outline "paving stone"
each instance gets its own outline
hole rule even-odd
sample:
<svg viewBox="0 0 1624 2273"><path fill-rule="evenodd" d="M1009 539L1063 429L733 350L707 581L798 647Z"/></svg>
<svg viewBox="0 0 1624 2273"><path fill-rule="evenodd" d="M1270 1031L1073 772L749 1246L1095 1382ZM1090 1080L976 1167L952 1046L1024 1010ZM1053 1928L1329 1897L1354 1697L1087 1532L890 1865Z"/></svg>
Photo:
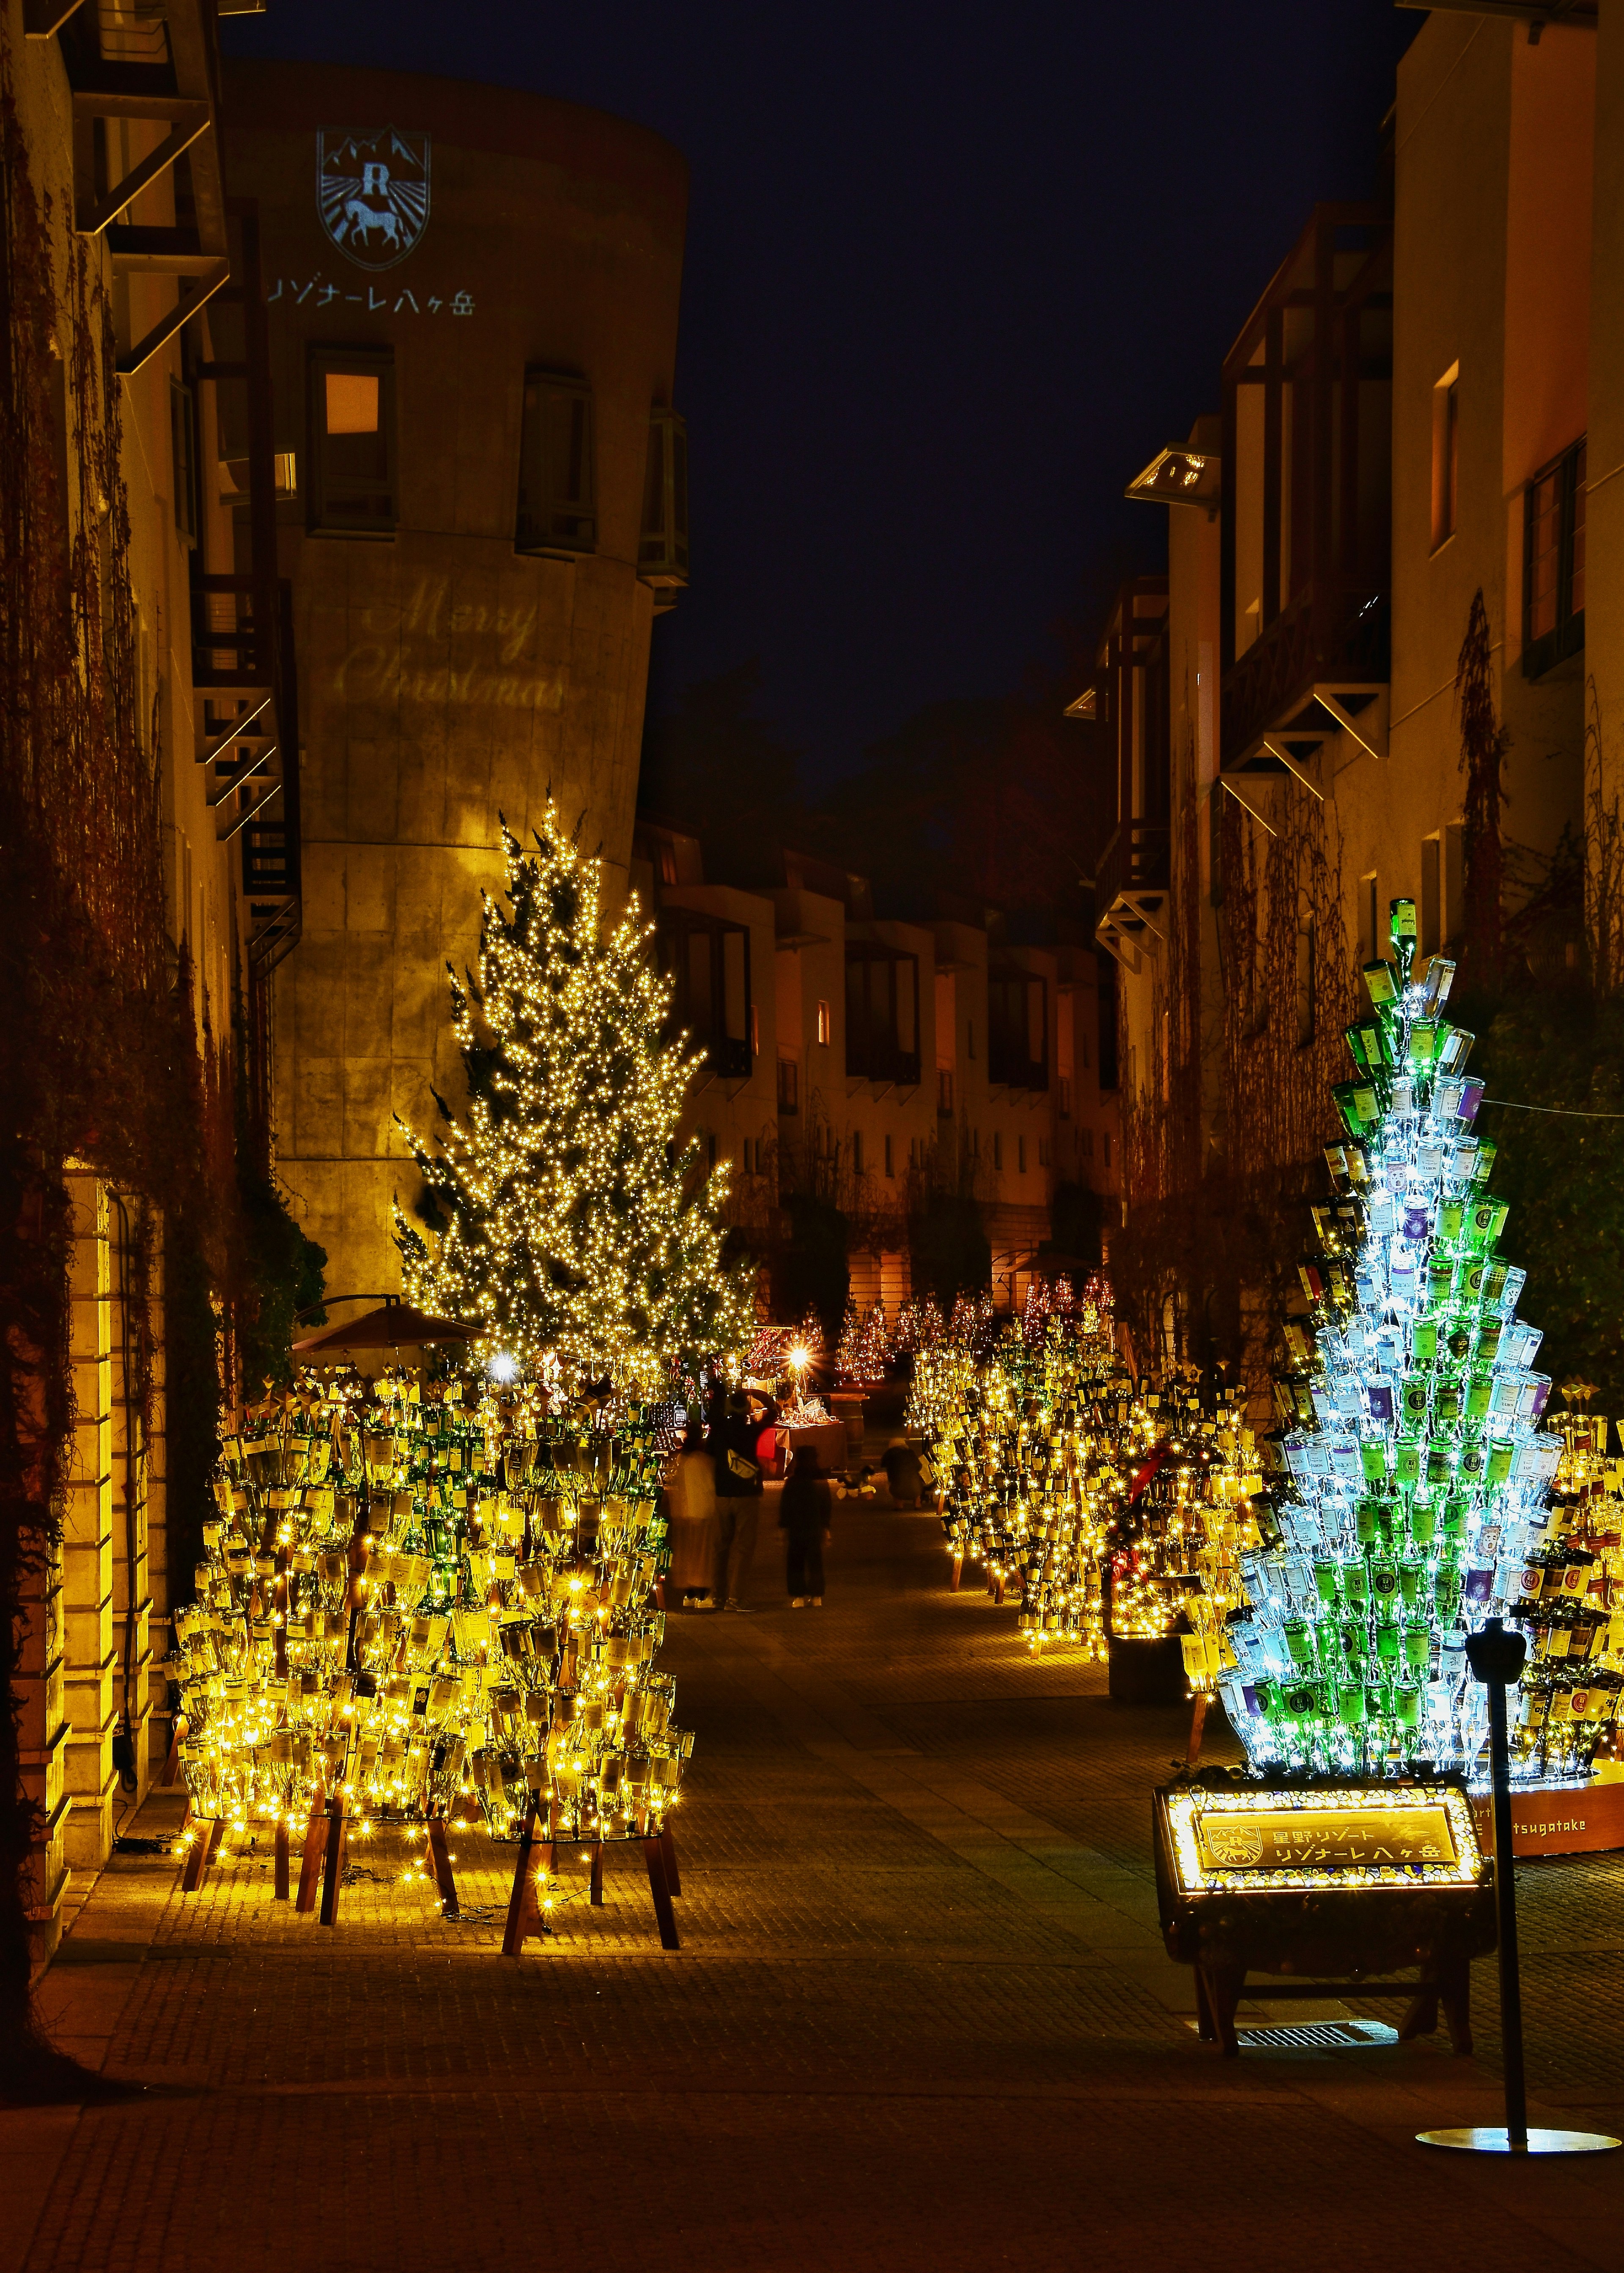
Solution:
<svg viewBox="0 0 1624 2273"><path fill-rule="evenodd" d="M401 1830L353 1842L340 1925L330 1931L275 1902L264 1847L229 1858L192 1897L162 1860L120 1857L94 1886L41 1992L45 2018L82 2059L150 2087L137 2103L0 2119L0 2273L461 2272L545 2259L693 2269L1133 2268L1169 2248L1220 2273L1356 2273L1413 2259L1490 2273L1616 2266L1624 2209L1624 2159L1513 2170L1417 2149L1424 2125L1496 2119L1498 2018L1492 1963L1474 1973L1482 2057L1457 2063L1437 2046L1220 2059L1193 2036L1192 1977L1161 1949L1148 1836L1150 1789L1185 1748L1185 1715L1111 1707L1101 1671L1071 1652L1029 1657L1009 1610L969 1590L953 1596L933 1520L844 1504L823 1612L789 1612L764 1542L753 1587L762 1615L672 1617L666 1654L698 1744L678 1818L682 1949L660 1949L638 1852L612 1853L604 1909L587 1905L584 1870L567 1860L554 1934L513 1963L499 1954L512 1853L470 1832L454 1839L464 1922L445 1920ZM1624 1860L1537 1865L1521 1873L1530 2079L1551 2118L1624 2119ZM148 1836L177 1817L174 1796L154 1795L137 1827Z"/></svg>

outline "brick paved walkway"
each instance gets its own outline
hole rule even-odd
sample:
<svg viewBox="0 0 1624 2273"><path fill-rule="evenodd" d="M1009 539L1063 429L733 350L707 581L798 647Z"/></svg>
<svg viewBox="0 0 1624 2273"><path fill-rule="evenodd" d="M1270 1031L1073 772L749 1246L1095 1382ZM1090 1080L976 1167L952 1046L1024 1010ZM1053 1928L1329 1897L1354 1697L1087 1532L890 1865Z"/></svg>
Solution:
<svg viewBox="0 0 1624 2273"><path fill-rule="evenodd" d="M1435 2047L1219 2058L1194 2038L1190 1977L1162 1954L1148 1855L1148 1789L1184 1741L1183 1715L1109 1707L1101 1674L1064 1654L1028 1660L1008 1613L972 1593L952 1597L933 1520L844 1505L824 1612L789 1612L765 1537L752 1592L763 1616L673 1618L666 1656L699 1744L679 1819L681 1952L660 1951L637 1859L612 1863L604 1910L568 1902L552 1944L504 1962L499 1916L448 1924L423 1885L401 1882L402 1840L351 1845L358 1875L335 1932L272 1903L269 1861L246 1857L184 1899L167 1860L120 1857L86 1902L41 1993L56 2039L90 2064L150 2084L151 2097L104 2109L0 2115L0 2273L325 2273L339 2267L437 2273L542 2264L702 2273L751 2268L1136 2268L1166 2247L1216 2273L1341 2273L1410 2262L1491 2273L1617 2266L1624 2254L1624 2157L1517 2167L1427 2153L1410 2142L1423 2125L1497 2119L1492 1963L1475 1969L1481 2056L1460 2064ZM1531 2081L1549 2122L1624 2123L1624 1863L1529 1866L1522 1875ZM465 1835L457 1870L465 1907L497 1909L506 1894L507 1852ZM180 1811L165 1795L135 1828L161 1831Z"/></svg>

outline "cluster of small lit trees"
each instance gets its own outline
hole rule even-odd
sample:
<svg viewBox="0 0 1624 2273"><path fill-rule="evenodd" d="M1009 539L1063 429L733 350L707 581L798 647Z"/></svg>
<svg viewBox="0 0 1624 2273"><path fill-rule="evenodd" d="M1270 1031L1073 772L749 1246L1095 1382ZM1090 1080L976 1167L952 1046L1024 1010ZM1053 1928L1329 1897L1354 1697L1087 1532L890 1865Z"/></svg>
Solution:
<svg viewBox="0 0 1624 2273"><path fill-rule="evenodd" d="M389 1816L437 1825L479 1812L493 1834L547 1844L659 1838L692 1741L674 1725L673 1682L655 1668L664 1624L655 1589L666 1554L660 1500L666 1407L651 1401L705 1356L737 1357L751 1324L748 1279L723 1264L722 1178L675 1141L684 1091L697 1062L666 1026L670 996L635 905L600 936L601 865L579 855L551 806L531 855L505 829L508 910L485 899L477 975L451 976L452 1012L470 1099L465 1126L440 1101L445 1127L438 1150L410 1137L425 1189L417 1223L395 1207L408 1294L431 1310L475 1325L474 1372L425 1390L414 1380L318 1384L259 1410L227 1443L193 1607L177 1615L175 1662L186 1730L178 1752L197 1819L214 1827Z"/></svg>
<svg viewBox="0 0 1624 2273"><path fill-rule="evenodd" d="M1103 1657L1109 1639L1161 1639L1183 1627L1185 1666L1193 1686L1211 1689L1224 1662L1224 1618L1240 1598L1238 1557L1252 1517L1253 1439L1230 1406L1207 1410L1186 1379L1134 1381L1115 1354L1109 1290L1096 1279L1079 1301L1066 1289L1034 1296L984 1355L972 1339L950 1338L916 1354L910 1418L930 1444L937 1496L957 1581L966 1560L980 1565L997 1602L1013 1596L1029 1647L1065 1640Z"/></svg>

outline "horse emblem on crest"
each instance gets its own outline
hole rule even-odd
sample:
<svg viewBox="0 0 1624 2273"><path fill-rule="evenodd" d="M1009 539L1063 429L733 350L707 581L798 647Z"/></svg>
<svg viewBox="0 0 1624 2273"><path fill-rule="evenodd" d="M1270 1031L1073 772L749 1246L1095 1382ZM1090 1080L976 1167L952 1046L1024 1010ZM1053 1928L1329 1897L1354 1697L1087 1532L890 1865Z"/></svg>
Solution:
<svg viewBox="0 0 1624 2273"><path fill-rule="evenodd" d="M317 199L322 225L332 243L346 258L362 267L380 271L399 264L416 248L426 224L430 203L430 138L427 132L408 132L390 126L376 130L335 133L324 129L317 133Z"/></svg>

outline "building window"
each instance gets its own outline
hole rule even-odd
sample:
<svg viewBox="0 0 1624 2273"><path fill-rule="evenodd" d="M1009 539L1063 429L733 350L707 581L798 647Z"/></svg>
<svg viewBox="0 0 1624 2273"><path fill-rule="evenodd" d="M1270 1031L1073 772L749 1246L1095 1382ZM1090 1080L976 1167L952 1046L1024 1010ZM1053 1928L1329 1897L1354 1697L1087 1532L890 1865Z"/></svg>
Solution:
<svg viewBox="0 0 1624 2273"><path fill-rule="evenodd" d="M995 1170L1001 1171L1003 1167L1003 1147L1001 1132L995 1132L993 1138L993 1164Z"/></svg>
<svg viewBox="0 0 1624 2273"><path fill-rule="evenodd" d="M1440 838L1435 835L1424 838L1421 848L1420 930L1419 948L1424 956L1437 953L1441 943Z"/></svg>
<svg viewBox="0 0 1624 2273"><path fill-rule="evenodd" d="M756 1027L750 977L750 937L748 928L688 910L666 908L658 919L656 938L660 967L672 979L672 996L666 1027L671 1033L685 1032L703 1049L710 1070L725 1077L748 1077L754 1064Z"/></svg>
<svg viewBox="0 0 1624 2273"><path fill-rule="evenodd" d="M515 549L522 552L590 553L597 548L592 397L589 383L580 376L530 368L524 377Z"/></svg>
<svg viewBox="0 0 1624 2273"><path fill-rule="evenodd" d="M938 1069L937 1099L937 1110L940 1114L951 1115L954 1109L954 1077L951 1069Z"/></svg>
<svg viewBox="0 0 1624 2273"><path fill-rule="evenodd" d="M1296 975L1297 1039L1299 1048L1312 1044L1315 1034L1316 929L1311 919L1300 926L1297 939Z"/></svg>
<svg viewBox="0 0 1624 2273"><path fill-rule="evenodd" d="M782 1114L795 1114L798 1110L798 1063L793 1058L780 1056L778 1061L778 1109Z"/></svg>
<svg viewBox="0 0 1624 2273"><path fill-rule="evenodd" d="M832 1036L832 1025L830 1002L826 1000L819 999L816 1005L816 1040L822 1046L831 1046Z"/></svg>
<svg viewBox="0 0 1624 2273"><path fill-rule="evenodd" d="M918 957L866 945L847 949L846 964L846 1067L848 1076L910 1086L919 1084Z"/></svg>
<svg viewBox="0 0 1624 2273"><path fill-rule="evenodd" d="M891 1135L888 1133L883 1136L883 1174L889 1178L894 1175L893 1155L893 1139Z"/></svg>
<svg viewBox="0 0 1624 2273"><path fill-rule="evenodd" d="M1043 1091L1049 1088L1048 1015L1047 981L1019 971L989 978L989 1070L992 1082L1028 1091Z"/></svg>
<svg viewBox="0 0 1624 2273"><path fill-rule="evenodd" d="M1026 1171L1026 1139L1024 1134L1019 1134L1017 1140L1017 1167L1019 1173L1024 1174Z"/></svg>
<svg viewBox="0 0 1624 2273"><path fill-rule="evenodd" d="M853 1131L851 1141L853 1174L859 1176L862 1175L864 1167L863 1140L861 1131Z"/></svg>
<svg viewBox="0 0 1624 2273"><path fill-rule="evenodd" d="M685 585L688 576L688 521L687 440L684 419L673 410L657 408L651 416L639 553L639 576L651 585Z"/></svg>
<svg viewBox="0 0 1624 2273"><path fill-rule="evenodd" d="M1524 491L1523 671L1534 678L1570 655L1582 651L1584 644L1586 446L1583 439L1540 472Z"/></svg>
<svg viewBox="0 0 1624 2273"><path fill-rule="evenodd" d="M369 537L392 536L398 520L394 351L389 347L340 348L321 346L310 350L310 443L309 525L313 531Z"/></svg>
<svg viewBox="0 0 1624 2273"><path fill-rule="evenodd" d="M1459 416L1458 362L1435 385L1432 396L1432 547L1436 551L1455 533L1457 519Z"/></svg>
<svg viewBox="0 0 1624 2273"><path fill-rule="evenodd" d="M759 1006L752 1000L749 1009L750 1043L752 1061L760 1055L759 1024Z"/></svg>
<svg viewBox="0 0 1624 2273"><path fill-rule="evenodd" d="M175 527L184 538L194 542L198 535L197 449L196 404L192 387L172 378L170 383L170 401Z"/></svg>

